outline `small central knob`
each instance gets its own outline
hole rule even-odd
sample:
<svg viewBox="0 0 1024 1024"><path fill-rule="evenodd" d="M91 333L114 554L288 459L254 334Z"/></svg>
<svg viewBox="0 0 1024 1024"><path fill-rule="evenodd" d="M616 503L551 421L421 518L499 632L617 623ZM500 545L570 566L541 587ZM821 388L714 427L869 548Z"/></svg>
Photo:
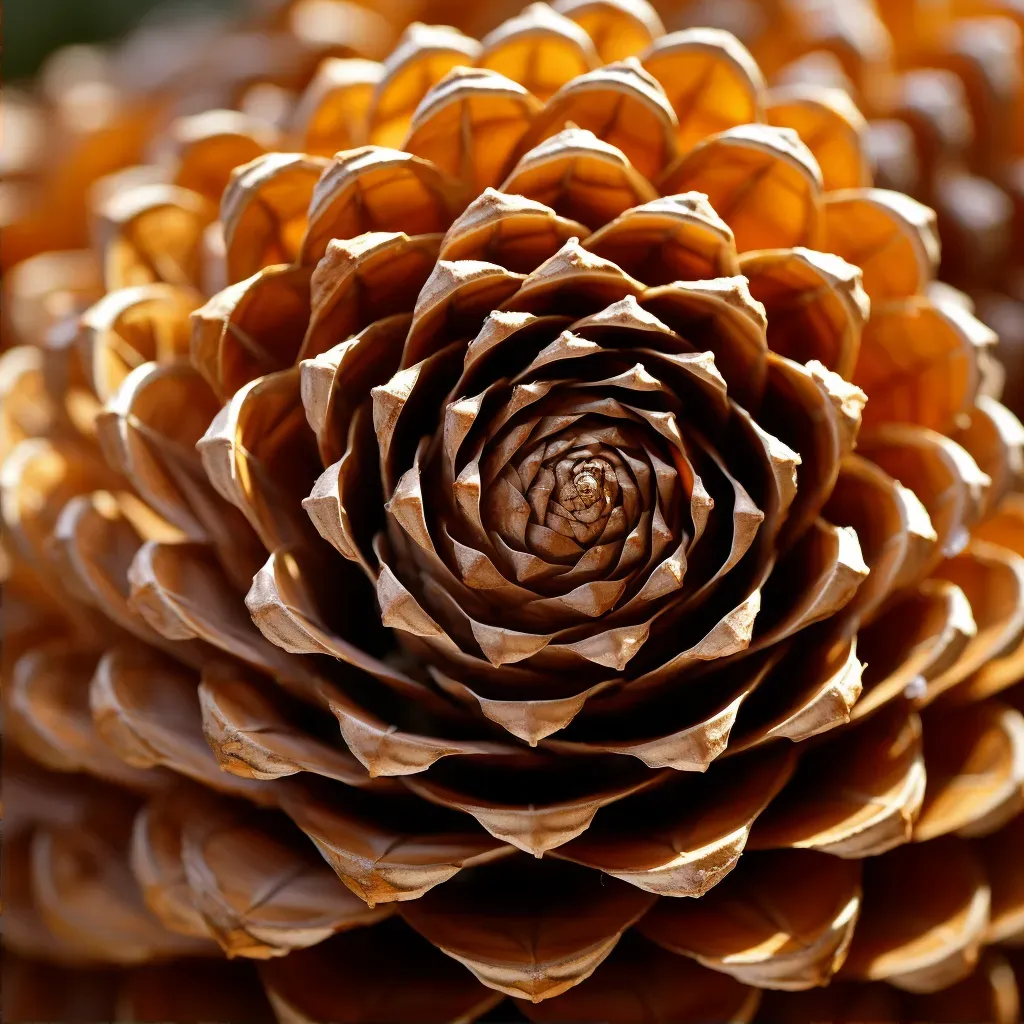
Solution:
<svg viewBox="0 0 1024 1024"><path fill-rule="evenodd" d="M572 518L581 523L591 523L607 513L610 499L609 487L613 485L614 476L606 462L599 459L585 459L575 464L570 471L569 477L560 489L559 502Z"/></svg>
<svg viewBox="0 0 1024 1024"><path fill-rule="evenodd" d="M611 450L605 458L604 446L599 443L579 445L567 452L559 452L536 473L528 496L531 506L541 523L550 531L573 540L576 544L586 547L596 542L610 522L614 521L612 531L615 536L625 522L625 512L620 508L620 489L619 474L625 474L619 455Z"/></svg>
<svg viewBox="0 0 1024 1024"><path fill-rule="evenodd" d="M599 483L596 477L590 472L584 472L575 478L575 487L580 498L588 505L597 500L598 494Z"/></svg>

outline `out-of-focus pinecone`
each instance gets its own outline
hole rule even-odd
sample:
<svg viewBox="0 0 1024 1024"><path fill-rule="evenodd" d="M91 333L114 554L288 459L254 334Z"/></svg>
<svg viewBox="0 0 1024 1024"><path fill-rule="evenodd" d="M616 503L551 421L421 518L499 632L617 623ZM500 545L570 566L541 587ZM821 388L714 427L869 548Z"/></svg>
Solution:
<svg viewBox="0 0 1024 1024"><path fill-rule="evenodd" d="M279 127L286 126L295 105L322 61L327 57L381 60L391 51L404 28L416 19L442 20L471 31L486 31L501 18L502 4L470 5L464 0L389 0L363 4L358 0L254 0L247 21L236 22L190 12L174 19L146 24L113 50L72 45L48 59L33 90L6 87L0 105L4 143L0 164L0 263L5 269L39 252L80 248L89 243L89 195L94 182L121 169L142 163L164 163L160 149L170 123L181 116L226 107Z"/></svg>
<svg viewBox="0 0 1024 1024"><path fill-rule="evenodd" d="M280 1021L606 1021L1016 1019L1014 963L998 950L1024 938L1024 687L1024 500L1018 492L1024 428L996 399L995 337L934 274L940 257L934 214L902 193L872 188L864 119L842 93L802 90L783 116L748 51L717 29L668 33L640 0L563 0L533 6L478 41L453 29L413 25L384 63L328 59L282 125L220 110L173 121L159 147L161 167L124 173L95 190L96 249L35 257L7 276L7 316L23 342L0 359L4 598L6 935L14 989L30 1016L44 957L95 980L88 997L131 1019L258 1018L261 996L213 956L252 957ZM222 1003L168 1005L192 972Z"/></svg>

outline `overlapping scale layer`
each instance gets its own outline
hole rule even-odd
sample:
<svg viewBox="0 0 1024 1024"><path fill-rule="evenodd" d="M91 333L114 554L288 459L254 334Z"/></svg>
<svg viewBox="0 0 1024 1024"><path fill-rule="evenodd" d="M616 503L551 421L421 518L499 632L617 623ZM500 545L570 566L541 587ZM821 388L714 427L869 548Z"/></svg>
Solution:
<svg viewBox="0 0 1024 1024"><path fill-rule="evenodd" d="M943 241L941 279L968 293L981 318L1000 334L999 356L1008 370L1005 401L1018 412L1022 407L1019 366L1024 336L1021 163L1024 147L1020 125L1024 99L1024 19L1019 4L1005 0L862 0L807 3L802 0L753 0L733 5L690 0L670 0L658 8L670 30L712 26L737 33L765 72L770 87L764 113L770 124L794 128L807 140L833 188L863 187L870 166L878 183L910 194L935 209ZM870 248L874 231L862 217L857 220L859 239Z"/></svg>

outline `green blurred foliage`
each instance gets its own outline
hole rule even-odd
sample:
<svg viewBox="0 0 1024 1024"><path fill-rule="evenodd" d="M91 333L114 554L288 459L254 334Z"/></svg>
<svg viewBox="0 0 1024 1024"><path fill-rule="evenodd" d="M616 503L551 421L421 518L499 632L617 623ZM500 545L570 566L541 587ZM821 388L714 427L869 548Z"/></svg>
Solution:
<svg viewBox="0 0 1024 1024"><path fill-rule="evenodd" d="M62 46L74 43L93 43L116 39L158 10L184 6L194 8L217 10L239 6L236 0L0 0L3 10L3 38L2 73L4 81L17 80L34 74L47 55Z"/></svg>

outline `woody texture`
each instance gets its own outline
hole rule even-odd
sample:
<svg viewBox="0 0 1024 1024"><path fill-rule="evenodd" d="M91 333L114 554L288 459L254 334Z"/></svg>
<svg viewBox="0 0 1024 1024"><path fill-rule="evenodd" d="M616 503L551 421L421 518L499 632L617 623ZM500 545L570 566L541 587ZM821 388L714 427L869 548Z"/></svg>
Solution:
<svg viewBox="0 0 1024 1024"><path fill-rule="evenodd" d="M704 4L649 6L642 0L536 2L478 37L449 26L366 21L363 43L302 44L283 4L249 35L290 39L305 57L284 75L222 78L213 66L135 96L148 110L138 163L72 189L90 237L43 248L40 207L11 236L22 247L6 272L0 383L0 510L3 522L4 876L5 1018L382 1024L520 1021L646 1024L770 1021L1019 1021L1024 958L1024 427L999 397L1024 388L993 309L1012 322L1022 265L977 224L962 189L1007 191L997 181L1024 143L983 121L1005 154L970 169L930 136L942 111L912 117L870 87L892 82L923 103L940 95L893 42L888 79L810 38L779 14L760 37L697 23ZM947 47L951 70L926 72L975 105L977 75ZM863 4L818 2L804 32ZM919 38L876 12L885 40ZM50 186L26 168L23 194Z"/></svg>

